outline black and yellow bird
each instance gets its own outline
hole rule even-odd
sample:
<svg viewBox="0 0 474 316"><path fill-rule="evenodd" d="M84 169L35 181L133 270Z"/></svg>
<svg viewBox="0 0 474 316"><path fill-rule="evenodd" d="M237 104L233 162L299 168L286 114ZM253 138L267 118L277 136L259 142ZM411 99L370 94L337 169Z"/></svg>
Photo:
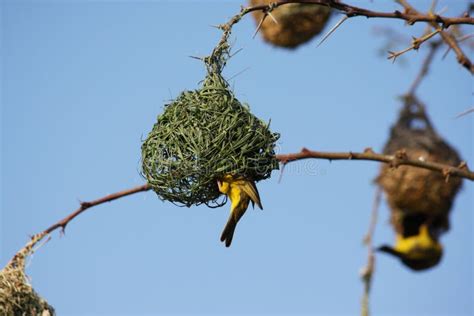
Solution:
<svg viewBox="0 0 474 316"><path fill-rule="evenodd" d="M427 224L422 224L419 228L418 234L408 237L397 234L395 246L391 247L387 245L384 245L378 248L379 251L387 253L400 259L405 265L413 270L418 271L428 269L438 264L441 259L443 251L442 245L436 239L431 236L429 228Z"/></svg>
<svg viewBox="0 0 474 316"><path fill-rule="evenodd" d="M225 246L229 247L231 244L236 226L239 221L246 211L250 201L253 207L256 203L259 208L263 210L258 191L254 181L252 180L227 175L217 181L218 187L220 192L228 196L231 201L231 212L229 218L221 236L221 241L225 242Z"/></svg>

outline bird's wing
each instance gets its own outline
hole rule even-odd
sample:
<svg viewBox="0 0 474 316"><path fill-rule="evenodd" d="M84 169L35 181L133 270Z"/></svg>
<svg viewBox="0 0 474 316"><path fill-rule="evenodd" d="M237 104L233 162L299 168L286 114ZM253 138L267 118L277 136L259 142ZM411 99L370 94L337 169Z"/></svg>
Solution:
<svg viewBox="0 0 474 316"><path fill-rule="evenodd" d="M241 185L242 190L249 196L252 202L252 204L257 204L258 207L263 210L262 204L261 203L259 194L256 186L254 182L254 181L249 180L245 180Z"/></svg>

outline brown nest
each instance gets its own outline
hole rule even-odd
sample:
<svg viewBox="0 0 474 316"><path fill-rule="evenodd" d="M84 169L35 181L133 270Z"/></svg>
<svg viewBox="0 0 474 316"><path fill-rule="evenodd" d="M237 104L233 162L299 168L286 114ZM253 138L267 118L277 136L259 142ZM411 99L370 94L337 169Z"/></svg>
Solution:
<svg viewBox="0 0 474 316"><path fill-rule="evenodd" d="M453 176L447 178L443 174L429 170L410 166L400 166L395 169L385 163L381 168L377 181L384 191L392 213L391 220L397 232L406 235L416 234L420 223L429 223L431 228L435 229L440 233L449 230L449 213L455 197L461 186L463 179ZM404 150L409 159L416 159L442 163L449 165L456 166L460 164L461 160L456 150L447 143L436 131L431 123L423 105L413 97L405 99L405 104L401 111L397 122L391 129L390 137L384 148L384 154L394 155L397 151Z"/></svg>
<svg viewBox="0 0 474 316"><path fill-rule="evenodd" d="M308 41L321 32L325 26L331 14L331 9L325 6L310 4L299 4L295 3L280 6L271 11L271 13L278 23L275 23L272 18L267 16L261 26L261 33L264 40L276 46L288 48L294 48ZM250 5L254 6L259 5L268 5L275 1L272 0L250 0ZM258 26L265 13L259 10L252 12Z"/></svg>
<svg viewBox="0 0 474 316"><path fill-rule="evenodd" d="M32 237L32 240L22 249L17 253L14 257L0 272L0 315L11 316L55 316L54 308L47 303L44 299L40 297L28 282L28 278L25 272L25 263L27 259L34 251L34 246L45 237L48 233L42 233Z"/></svg>

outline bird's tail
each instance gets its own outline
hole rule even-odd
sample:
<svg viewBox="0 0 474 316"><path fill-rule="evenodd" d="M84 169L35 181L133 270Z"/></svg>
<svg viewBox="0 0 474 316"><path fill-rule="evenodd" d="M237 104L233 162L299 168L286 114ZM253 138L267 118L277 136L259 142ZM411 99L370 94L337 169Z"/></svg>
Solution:
<svg viewBox="0 0 474 316"><path fill-rule="evenodd" d="M235 229L237 224L237 220L234 217L232 213L231 213L222 233L220 238L221 242L225 242L225 246L228 247L231 245Z"/></svg>

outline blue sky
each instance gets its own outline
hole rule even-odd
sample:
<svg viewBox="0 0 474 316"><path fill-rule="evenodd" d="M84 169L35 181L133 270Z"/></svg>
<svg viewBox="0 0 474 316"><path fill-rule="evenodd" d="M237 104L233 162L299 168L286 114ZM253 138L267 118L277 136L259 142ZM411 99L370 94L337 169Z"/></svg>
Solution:
<svg viewBox="0 0 474 316"><path fill-rule="evenodd" d="M249 211L239 224L231 249L226 249L218 240L228 215L228 205L217 210L204 207L180 208L158 199L152 191L93 208L70 224L64 237L56 235L32 257L28 271L35 289L57 308L58 315L357 315L362 289L358 273L367 258L361 241L368 224L378 164L370 162L332 162L308 160L288 165L280 184L277 171L269 180L257 183L265 211ZM28 240L28 236L42 230L78 207L78 200L88 200L143 183L139 170L141 142L151 128L164 103L186 89L195 89L205 73L202 63L187 56L207 56L221 35L213 27L239 11L240 1L51 1L3 0L1 4L1 251L1 266ZM229 63L225 73L229 77L243 71L231 81L238 99L249 103L254 114L265 120L271 119L273 130L281 133L279 152L297 152L303 147L328 151L360 151L369 146L380 151L400 106L397 96L408 90L426 50L406 53L404 67L376 55L384 41L373 34L374 26L392 27L408 36L421 34L424 26L407 27L401 21L358 18L348 20L321 48L313 41L295 51L275 49L252 37L256 25L249 15L234 28L233 41L235 49L244 48ZM473 184L465 182L452 211L452 230L442 238L446 253L439 267L422 273L413 273L388 256L378 257L371 301L374 315L471 315L473 311ZM473 105L473 80L466 70L457 64L453 53L442 62L438 53L430 73L419 89L419 96L426 104L437 129L469 163L473 160L473 115L458 119L452 117ZM376 244L393 241L386 205L382 206L375 238ZM392 2L351 1L357 5L387 11L399 8ZM439 9L449 4L446 15L456 15L466 7L467 1L440 1ZM412 1L418 8L427 8L430 1Z"/></svg>

